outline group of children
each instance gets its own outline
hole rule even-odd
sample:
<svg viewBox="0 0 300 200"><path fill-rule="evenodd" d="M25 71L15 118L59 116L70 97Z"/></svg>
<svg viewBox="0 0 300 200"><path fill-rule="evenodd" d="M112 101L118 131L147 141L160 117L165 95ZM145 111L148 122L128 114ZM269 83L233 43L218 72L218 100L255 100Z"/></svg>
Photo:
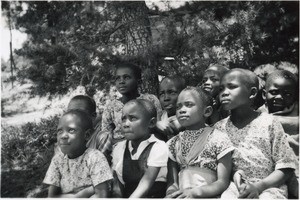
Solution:
<svg viewBox="0 0 300 200"><path fill-rule="evenodd" d="M178 76L166 77L160 82L159 97L149 94L140 94L138 88L141 81L141 71L137 66L124 62L117 64L114 76L116 87L122 96L109 102L103 112L101 124L94 124L96 109L95 101L89 97L81 95L71 99L67 111L60 119L57 130L58 149L53 157L43 182L49 185L48 197L67 197L164 198L288 198L288 186L292 182L293 188L291 196L298 198L298 182L294 172L297 167L299 136L298 132L289 132L298 128L298 121L288 117L298 117L298 79L292 73L282 70L271 73L267 79L263 94L266 103L263 108L255 110L254 103L258 93L258 78L252 71L237 68L229 70L226 66L212 65L205 71L203 81L196 87L186 86L184 79Z"/></svg>

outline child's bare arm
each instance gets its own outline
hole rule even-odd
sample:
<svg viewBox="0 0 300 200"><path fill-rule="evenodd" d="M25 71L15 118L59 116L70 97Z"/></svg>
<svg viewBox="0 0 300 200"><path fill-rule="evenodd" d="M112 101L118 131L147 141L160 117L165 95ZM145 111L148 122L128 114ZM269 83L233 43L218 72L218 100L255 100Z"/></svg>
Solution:
<svg viewBox="0 0 300 200"><path fill-rule="evenodd" d="M106 198L108 197L108 193L109 181L105 181L105 182L99 184L95 186L95 195L92 197L99 198Z"/></svg>
<svg viewBox="0 0 300 200"><path fill-rule="evenodd" d="M57 197L61 192L61 191L60 187L54 186L55 185L50 185L48 189L48 197Z"/></svg>
<svg viewBox="0 0 300 200"><path fill-rule="evenodd" d="M193 197L200 197L204 198L215 197L219 195L226 190L226 189L229 185L230 179L230 175L232 166L231 153L227 153L226 155L221 158L218 162L217 170L217 174L218 180L210 184L199 187L193 189L194 193Z"/></svg>
<svg viewBox="0 0 300 200"><path fill-rule="evenodd" d="M284 169L280 169L276 170L273 172L268 176L260 181L253 184L248 183L247 186L244 191L240 194L239 198L258 198L258 195L264 191L265 190L272 187L278 187L286 182L287 179L292 175L293 171L294 170L290 168L286 168Z"/></svg>
<svg viewBox="0 0 300 200"><path fill-rule="evenodd" d="M155 167L149 166L145 172L145 173L139 183L137 187L133 193L131 194L130 198L139 198L144 197L152 186L156 179L160 169L160 167Z"/></svg>
<svg viewBox="0 0 300 200"><path fill-rule="evenodd" d="M175 192L179 190L178 177L178 168L177 163L170 159L168 161L168 165L167 182L167 186L166 197L171 197L170 195Z"/></svg>

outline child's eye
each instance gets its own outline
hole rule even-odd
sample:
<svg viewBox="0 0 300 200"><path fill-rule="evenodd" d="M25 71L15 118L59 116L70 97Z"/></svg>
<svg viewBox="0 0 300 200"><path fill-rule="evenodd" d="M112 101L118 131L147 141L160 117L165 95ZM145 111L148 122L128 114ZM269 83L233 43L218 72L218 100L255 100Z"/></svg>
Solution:
<svg viewBox="0 0 300 200"><path fill-rule="evenodd" d="M215 78L214 78L210 79L214 82L216 82L220 80Z"/></svg>
<svg viewBox="0 0 300 200"><path fill-rule="evenodd" d="M272 95L278 95L278 91L274 90L270 90L269 93Z"/></svg>
<svg viewBox="0 0 300 200"><path fill-rule="evenodd" d="M284 93L285 96L287 97L291 97L292 95L293 94L286 92L288 93Z"/></svg>
<svg viewBox="0 0 300 200"><path fill-rule="evenodd" d="M230 89L234 89L238 87L239 86L235 85L229 84L231 85L228 85L229 90Z"/></svg>
<svg viewBox="0 0 300 200"><path fill-rule="evenodd" d="M72 128L70 128L69 131L69 133L74 133L76 130Z"/></svg>
<svg viewBox="0 0 300 200"><path fill-rule="evenodd" d="M120 77L118 75L116 78L115 76L115 81L119 81L120 79Z"/></svg>
<svg viewBox="0 0 300 200"><path fill-rule="evenodd" d="M124 75L124 80L128 80L132 78L131 77L127 75L125 77Z"/></svg>
<svg viewBox="0 0 300 200"><path fill-rule="evenodd" d="M62 129L58 129L60 130L57 130L57 135L59 135L63 133Z"/></svg>
<svg viewBox="0 0 300 200"><path fill-rule="evenodd" d="M220 86L219 89L221 91L225 90L224 89L224 86Z"/></svg>
<svg viewBox="0 0 300 200"><path fill-rule="evenodd" d="M177 104L176 107L177 110L181 109L183 105L180 103L181 104Z"/></svg>
<svg viewBox="0 0 300 200"><path fill-rule="evenodd" d="M190 108L194 106L195 104L191 102L186 102L185 105L186 107Z"/></svg>
<svg viewBox="0 0 300 200"><path fill-rule="evenodd" d="M131 116L130 119L130 121L135 121L139 118L132 116Z"/></svg>

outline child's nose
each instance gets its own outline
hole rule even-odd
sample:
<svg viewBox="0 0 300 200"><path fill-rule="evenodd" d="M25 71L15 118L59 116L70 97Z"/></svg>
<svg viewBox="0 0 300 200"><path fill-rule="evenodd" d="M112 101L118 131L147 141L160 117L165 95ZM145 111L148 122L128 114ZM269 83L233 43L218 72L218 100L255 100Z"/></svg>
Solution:
<svg viewBox="0 0 300 200"><path fill-rule="evenodd" d="M119 84L124 84L125 83L125 79L121 77L119 80Z"/></svg>
<svg viewBox="0 0 300 200"><path fill-rule="evenodd" d="M164 101L169 101L170 99L170 95L169 94L165 94L164 97Z"/></svg>
<svg viewBox="0 0 300 200"><path fill-rule="evenodd" d="M68 138L68 134L67 131L63 131L63 133L61 135L61 139L67 139Z"/></svg>
<svg viewBox="0 0 300 200"><path fill-rule="evenodd" d="M278 99L282 99L282 96L279 92L276 96L275 94L275 98Z"/></svg>
<svg viewBox="0 0 300 200"><path fill-rule="evenodd" d="M223 96L228 96L228 91L229 90L225 89L224 90L220 92L220 96L225 97Z"/></svg>
<svg viewBox="0 0 300 200"><path fill-rule="evenodd" d="M207 79L204 83L204 85L211 85L212 83L213 82L209 79Z"/></svg>
<svg viewBox="0 0 300 200"><path fill-rule="evenodd" d="M183 106L179 111L180 114L186 113L186 111Z"/></svg>

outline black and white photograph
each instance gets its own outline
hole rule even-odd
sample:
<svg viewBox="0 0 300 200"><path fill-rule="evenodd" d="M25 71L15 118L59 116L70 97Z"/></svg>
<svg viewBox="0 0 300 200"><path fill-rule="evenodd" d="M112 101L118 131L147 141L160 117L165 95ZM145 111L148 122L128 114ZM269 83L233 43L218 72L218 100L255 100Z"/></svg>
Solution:
<svg viewBox="0 0 300 200"><path fill-rule="evenodd" d="M1 0L1 183L0 198L150 198L254 199L299 199L299 1L194 1L190 0L100 1L96 0L78 1L26 1Z"/></svg>

